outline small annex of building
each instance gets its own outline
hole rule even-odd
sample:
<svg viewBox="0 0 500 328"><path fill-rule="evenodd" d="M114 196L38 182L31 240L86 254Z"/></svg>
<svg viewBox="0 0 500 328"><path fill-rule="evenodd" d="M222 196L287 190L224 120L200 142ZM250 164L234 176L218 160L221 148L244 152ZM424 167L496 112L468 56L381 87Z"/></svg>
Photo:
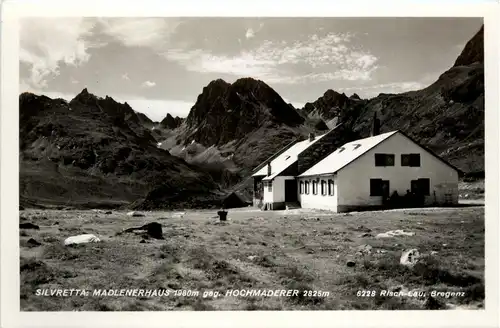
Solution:
<svg viewBox="0 0 500 328"><path fill-rule="evenodd" d="M286 147L276 156L270 160L255 173L253 174L254 182L254 205L264 209L275 210L284 209L287 203L296 203L298 200L296 176L300 173L298 166L299 155L312 146L327 135L315 136L311 133L308 139L300 141Z"/></svg>
<svg viewBox="0 0 500 328"><path fill-rule="evenodd" d="M399 130L378 134L376 128L371 137L353 141L331 150L329 154L314 163L310 163L306 169L299 170L301 155L308 149L312 148L330 133L295 143L269 161L254 174L254 204L265 210L283 209L289 204L296 204L297 207L345 212L355 210L382 208L436 206L458 204L458 188L459 170Z"/></svg>

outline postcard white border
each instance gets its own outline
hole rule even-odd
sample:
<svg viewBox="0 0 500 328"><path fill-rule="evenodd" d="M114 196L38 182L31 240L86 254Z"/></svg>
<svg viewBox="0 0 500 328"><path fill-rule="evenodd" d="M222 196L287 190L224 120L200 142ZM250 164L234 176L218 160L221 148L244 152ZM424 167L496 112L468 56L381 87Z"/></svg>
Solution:
<svg viewBox="0 0 500 328"><path fill-rule="evenodd" d="M0 220L1 252L1 327L146 327L262 327L328 327L332 326L367 327L498 327L498 310L499 199L499 108L499 6L497 2L478 3L450 2L438 4L423 1L411 3L400 1L338 1L257 0L252 1L230 0L122 1L105 0L69 1L7 1L2 4L1 50L1 131L1 185ZM118 17L133 16L158 17L162 16L263 17L360 17L393 16L420 17L424 16L443 17L484 17L485 32L486 172L486 273L486 306L485 310L454 311L324 311L242 312L238 311L200 312L116 312L112 313L84 312L19 312L19 246L18 242L19 148L18 124L19 66L19 45L18 18L24 16L48 16L53 17L86 16L111 16Z"/></svg>

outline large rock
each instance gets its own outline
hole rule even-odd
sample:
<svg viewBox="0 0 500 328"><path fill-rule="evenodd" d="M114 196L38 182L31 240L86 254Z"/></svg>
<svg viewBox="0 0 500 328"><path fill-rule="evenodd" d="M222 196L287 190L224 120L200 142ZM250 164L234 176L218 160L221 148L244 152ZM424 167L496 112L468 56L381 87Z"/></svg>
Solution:
<svg viewBox="0 0 500 328"><path fill-rule="evenodd" d="M144 217L144 214L140 213L141 212L132 211L130 212L128 212L127 215L133 217Z"/></svg>
<svg viewBox="0 0 500 328"><path fill-rule="evenodd" d="M119 235L123 233L127 233L131 232L142 231L147 235L143 237L150 237L156 239L163 239L162 226L160 223L156 222L152 222L139 227L134 227L126 229L118 234Z"/></svg>
<svg viewBox="0 0 500 328"><path fill-rule="evenodd" d="M390 238L398 236L412 236L416 234L413 232L409 232L402 230L392 230L384 233L380 233L376 235L376 238Z"/></svg>
<svg viewBox="0 0 500 328"><path fill-rule="evenodd" d="M147 235L150 237L157 239L163 239L162 226L161 224L156 222L151 222L153 223L149 223L141 227L141 230L146 230Z"/></svg>
<svg viewBox="0 0 500 328"><path fill-rule="evenodd" d="M25 223L20 223L19 226L20 229L30 229L39 230L39 226L31 223L29 222Z"/></svg>
<svg viewBox="0 0 500 328"><path fill-rule="evenodd" d="M27 241L27 245L30 247L36 247L41 245L41 243L32 238L31 238Z"/></svg>
<svg viewBox="0 0 500 328"><path fill-rule="evenodd" d="M420 252L416 249L411 249L403 251L402 255L400 259L400 262L402 265L411 267L415 265L418 261L420 257Z"/></svg>
<svg viewBox="0 0 500 328"><path fill-rule="evenodd" d="M64 243L66 246L75 244L92 243L96 242L100 242L99 238L93 234L82 234L80 235L72 236L65 239Z"/></svg>

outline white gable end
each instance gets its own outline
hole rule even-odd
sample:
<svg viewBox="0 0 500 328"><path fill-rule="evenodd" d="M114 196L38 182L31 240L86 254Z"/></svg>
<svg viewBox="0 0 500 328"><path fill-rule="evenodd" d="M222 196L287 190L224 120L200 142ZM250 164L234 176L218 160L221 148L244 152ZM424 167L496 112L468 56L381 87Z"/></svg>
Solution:
<svg viewBox="0 0 500 328"><path fill-rule="evenodd" d="M380 179L388 181L388 192L391 196L395 191L401 196L405 195L407 190L412 190L412 182L421 179L429 179L429 193L425 198L425 205L435 204L458 203L458 172L453 168L402 134L398 133L364 154L338 172L338 185L339 191L338 205L343 206L366 206L377 205L381 204L381 197L371 196L370 185L370 179ZM375 166L375 154L387 154L394 155L394 166ZM418 166L412 167L402 165L402 156L408 154L419 154L420 160Z"/></svg>
<svg viewBox="0 0 500 328"><path fill-rule="evenodd" d="M458 170L399 131L396 131L347 143L306 172L298 177L299 185L299 199L303 208L314 208L329 209L340 212L384 206L391 206L388 202L389 198L397 200L402 204L412 206L417 203L408 203L409 198L404 196L408 193L413 200L418 202L418 206L458 204ZM323 194L322 190L312 189L313 184L319 186L334 181L334 194Z"/></svg>

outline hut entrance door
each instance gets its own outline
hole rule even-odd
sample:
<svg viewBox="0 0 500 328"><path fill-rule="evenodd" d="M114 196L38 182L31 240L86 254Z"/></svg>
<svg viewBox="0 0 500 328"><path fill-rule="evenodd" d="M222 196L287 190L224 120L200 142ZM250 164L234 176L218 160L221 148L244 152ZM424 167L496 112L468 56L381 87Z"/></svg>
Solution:
<svg viewBox="0 0 500 328"><path fill-rule="evenodd" d="M297 182L294 178L294 180L285 180L285 202L296 202L298 201L297 194Z"/></svg>

